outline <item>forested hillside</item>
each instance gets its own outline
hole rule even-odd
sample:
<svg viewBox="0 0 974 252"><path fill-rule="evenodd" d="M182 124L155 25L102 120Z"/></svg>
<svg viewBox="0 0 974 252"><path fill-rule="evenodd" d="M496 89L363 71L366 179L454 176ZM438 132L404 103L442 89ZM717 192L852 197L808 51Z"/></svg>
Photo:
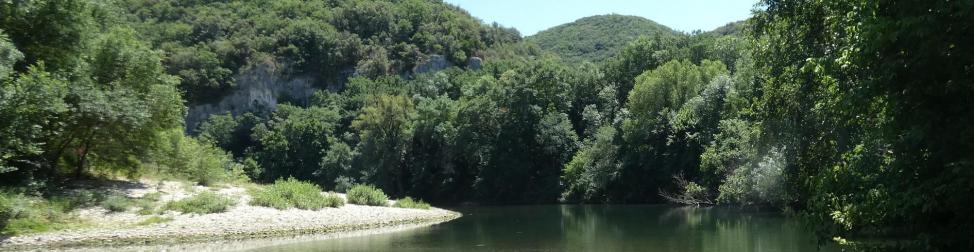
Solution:
<svg viewBox="0 0 974 252"><path fill-rule="evenodd" d="M684 35L665 26L642 17L612 14L606 15L586 17L578 20L541 31L536 34L526 38L526 40L535 43L543 49L557 54L568 63L579 63L587 61L599 64L614 55L630 42L642 36L665 36L675 38L683 37Z"/></svg>
<svg viewBox="0 0 974 252"><path fill-rule="evenodd" d="M961 1L878 2L765 0L751 19L713 32L678 34L647 20L618 16L594 17L554 29L550 46L545 33L531 38L543 47L523 42L517 30L481 23L456 6L428 0L374 1L370 0L302 1L43 0L0 2L0 178L6 195L45 195L72 177L126 175L163 171L205 182L244 176L261 184L291 177L342 192L356 184L373 184L394 197L410 196L438 203L657 203L669 201L692 205L759 206L785 210L808 219L823 241L840 243L855 249L962 251L974 249L974 220L969 216L974 186L974 134L972 130L974 88L974 5ZM187 106L212 102L236 88L235 76L262 63L279 66L281 78L311 77L318 89L306 99L284 100L278 107L215 114L196 126L183 124ZM451 63L438 71L415 71L417 65L439 55ZM563 39L577 35L606 41ZM338 91L322 88L336 82L343 83ZM472 68L472 56L484 61ZM610 31L613 36L591 36Z"/></svg>

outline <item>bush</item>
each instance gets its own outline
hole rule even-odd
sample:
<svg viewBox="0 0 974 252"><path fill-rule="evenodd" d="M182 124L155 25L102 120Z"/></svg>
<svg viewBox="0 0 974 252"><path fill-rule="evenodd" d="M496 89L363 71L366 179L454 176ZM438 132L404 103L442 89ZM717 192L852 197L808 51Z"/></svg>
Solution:
<svg viewBox="0 0 974 252"><path fill-rule="evenodd" d="M101 206L111 212L123 212L128 210L131 206L133 204L132 200L124 196L118 195L114 195L107 197L103 202L102 200Z"/></svg>
<svg viewBox="0 0 974 252"><path fill-rule="evenodd" d="M325 206L328 207L340 207L345 205L345 199L339 195L335 193L326 193L324 197L325 199Z"/></svg>
<svg viewBox="0 0 974 252"><path fill-rule="evenodd" d="M13 210L5 195L0 195L0 230L5 229L9 221L13 216Z"/></svg>
<svg viewBox="0 0 974 252"><path fill-rule="evenodd" d="M396 201L393 207L402 208L426 209L430 209L431 207L429 204L421 200L415 200L410 197L406 197L404 198Z"/></svg>
<svg viewBox="0 0 974 252"><path fill-rule="evenodd" d="M785 160L782 152L777 149L773 149L756 165L749 165L743 166L732 172L732 173L719 188L720 195L717 200L721 203L729 204L756 205L762 204L781 205L787 202L789 198L786 192L784 177Z"/></svg>
<svg viewBox="0 0 974 252"><path fill-rule="evenodd" d="M163 134L164 141L151 153L151 161L161 169L166 174L188 179L201 185L208 186L220 182L229 182L245 180L244 166L235 162L230 154L206 141L200 141L194 138L185 136L181 130L173 130Z"/></svg>
<svg viewBox="0 0 974 252"><path fill-rule="evenodd" d="M373 186L360 184L353 186L347 193L348 203L353 204L375 206L388 206L388 197L379 189Z"/></svg>
<svg viewBox="0 0 974 252"><path fill-rule="evenodd" d="M165 208L171 210L187 213L204 214L224 212L232 206L236 204L236 200L218 195L212 192L205 191L181 200L168 203Z"/></svg>
<svg viewBox="0 0 974 252"><path fill-rule="evenodd" d="M339 196L332 194L322 195L320 187L311 183L299 181L293 178L289 178L285 180L279 180L262 190L251 191L252 199L250 205L270 207L283 210L291 207L309 210L316 210L328 207L339 207L344 205L344 200Z"/></svg>
<svg viewBox="0 0 974 252"><path fill-rule="evenodd" d="M1 225L0 234L7 235L17 235L66 229L71 228L75 228L85 225L82 221L66 213L68 210L65 204L61 204L37 197L33 197L15 194L6 194L0 193L0 215L5 215L0 220L5 225Z"/></svg>

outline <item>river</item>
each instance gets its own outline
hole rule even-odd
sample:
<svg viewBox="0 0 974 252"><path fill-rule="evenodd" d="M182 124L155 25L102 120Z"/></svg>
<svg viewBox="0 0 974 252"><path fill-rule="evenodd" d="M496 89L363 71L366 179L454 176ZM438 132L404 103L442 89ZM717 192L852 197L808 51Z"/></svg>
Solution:
<svg viewBox="0 0 974 252"><path fill-rule="evenodd" d="M833 247L822 247L817 244L814 236L797 221L774 212L753 212L727 208L679 208L662 205L542 205L538 206L519 206L475 207L452 209L465 214L461 218L442 224L391 233L338 239L329 239L255 248L251 251L504 251L604 251L697 252L827 251L840 251Z"/></svg>

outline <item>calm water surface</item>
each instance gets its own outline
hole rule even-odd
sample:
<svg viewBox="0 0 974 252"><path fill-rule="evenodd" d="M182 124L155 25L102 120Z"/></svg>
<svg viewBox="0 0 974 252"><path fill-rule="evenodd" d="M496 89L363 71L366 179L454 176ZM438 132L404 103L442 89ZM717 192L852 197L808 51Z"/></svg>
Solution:
<svg viewBox="0 0 974 252"><path fill-rule="evenodd" d="M338 239L325 240L256 248L252 251L606 251L689 252L718 251L725 252L744 251L751 252L774 251L839 251L833 247L818 247L812 234L795 221L774 213L758 213L718 208L697 209L655 205L639 206L626 205L608 206L549 205L545 206L522 206L480 207L453 209L464 214L461 218L443 224L393 233Z"/></svg>

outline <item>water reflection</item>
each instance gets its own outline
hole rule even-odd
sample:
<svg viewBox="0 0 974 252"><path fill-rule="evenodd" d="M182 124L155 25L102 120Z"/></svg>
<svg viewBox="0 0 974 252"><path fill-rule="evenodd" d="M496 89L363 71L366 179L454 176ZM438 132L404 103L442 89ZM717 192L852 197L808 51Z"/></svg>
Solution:
<svg viewBox="0 0 974 252"><path fill-rule="evenodd" d="M603 206L554 205L544 206L483 207L459 209L465 217L444 224L393 233L351 238L307 242L258 248L253 251L659 251L663 252L676 251L694 252L699 251L838 251L834 248L820 248L808 231L802 229L797 222L773 213L745 213L732 209L710 208L675 208L667 206Z"/></svg>

